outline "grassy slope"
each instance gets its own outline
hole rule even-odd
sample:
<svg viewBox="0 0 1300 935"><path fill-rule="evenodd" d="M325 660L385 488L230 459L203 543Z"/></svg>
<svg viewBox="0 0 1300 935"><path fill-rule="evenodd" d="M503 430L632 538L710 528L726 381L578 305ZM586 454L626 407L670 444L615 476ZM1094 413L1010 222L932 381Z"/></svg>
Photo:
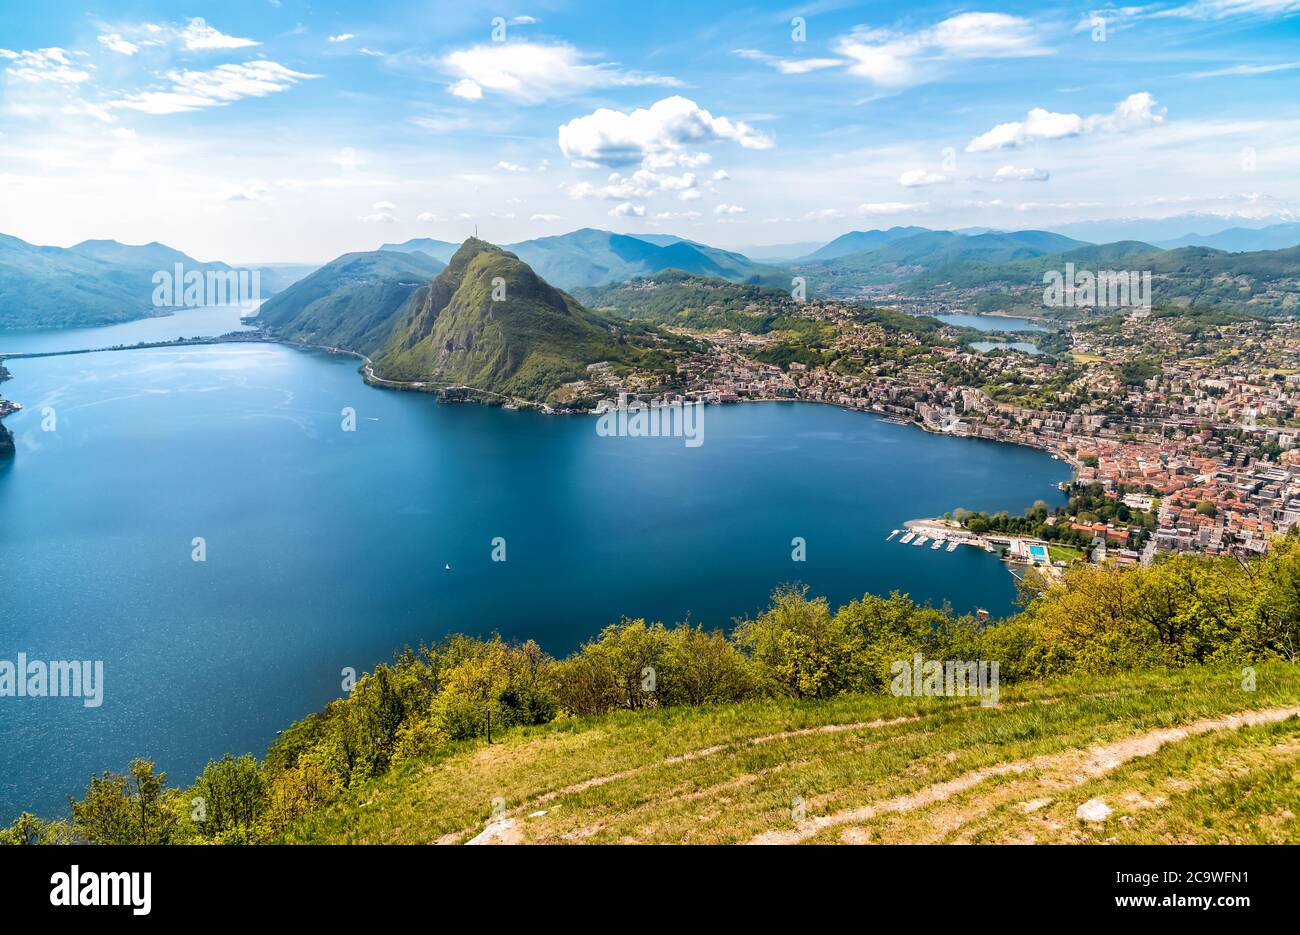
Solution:
<svg viewBox="0 0 1300 935"><path fill-rule="evenodd" d="M299 825L287 839L296 842L463 842L485 829L498 796L515 824L505 832L527 842L743 842L773 832L813 841L1248 841L1300 843L1300 720L1199 733L1101 771L1083 769L1086 748L1245 710L1300 706L1300 668L1275 664L1259 668L1258 691L1241 691L1235 671L1201 669L1105 678L1073 678L1004 689L999 709L980 708L969 700L846 696L823 702L771 700L729 706L630 712L512 732L490 746L475 742L428 761L416 761L347 794L341 802ZM980 775L974 771L1040 757L1022 771L985 777L945 799L909 808L900 795L931 795L939 784ZM1093 825L1074 817L1077 806L1098 795L1116 811L1105 823ZM803 799L809 821L797 824L790 814L796 796ZM875 806L880 815L845 819L843 813Z"/></svg>

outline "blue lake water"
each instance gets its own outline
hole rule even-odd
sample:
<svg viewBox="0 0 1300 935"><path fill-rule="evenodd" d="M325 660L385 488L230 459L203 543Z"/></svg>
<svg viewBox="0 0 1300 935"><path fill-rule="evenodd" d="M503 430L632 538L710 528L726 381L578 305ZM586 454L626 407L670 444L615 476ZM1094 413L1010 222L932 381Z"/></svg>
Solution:
<svg viewBox="0 0 1300 935"><path fill-rule="evenodd" d="M938 314L936 318L951 325L976 329L982 331L1043 331L1047 329L1031 319L1015 317L963 314Z"/></svg>
<svg viewBox="0 0 1300 935"><path fill-rule="evenodd" d="M770 403L707 408L703 446L687 449L679 438L599 438L594 420L437 403L432 397L373 389L360 381L354 360L274 345L251 344L141 350L11 361L3 393L26 406L6 422L16 436L18 458L0 469L0 659L100 659L105 665L105 701L94 710L73 699L0 699L0 822L24 808L57 816L96 770L124 768L133 755L152 757L177 783L188 783L208 759L229 751L262 753L277 731L340 694L341 668L367 669L402 645L457 631L536 639L552 653L564 654L622 615L723 626L762 607L775 584L798 580L837 602L894 588L931 601L1004 613L1011 609L1015 582L993 557L966 547L950 553L884 541L903 521L956 508L1021 510L1038 498L1057 503L1067 467L1036 450L936 435L825 405ZM807 562L791 561L792 538L807 540ZM507 562L491 562L492 539L506 539ZM357 431L341 431L343 407L356 409ZM206 562L191 561L193 538L206 539ZM45 409L57 418L55 432L41 430Z"/></svg>
<svg viewBox="0 0 1300 935"><path fill-rule="evenodd" d="M215 336L248 328L241 321L241 315L250 312L237 306L215 306L182 310L172 315L142 319L106 327L17 331L0 329L0 354L24 353L109 347L196 337Z"/></svg>
<svg viewBox="0 0 1300 935"><path fill-rule="evenodd" d="M1034 344L1027 342L1002 342L980 341L978 342L971 342L970 347L978 352L987 352L999 349L1020 351L1030 354L1041 354L1040 349Z"/></svg>

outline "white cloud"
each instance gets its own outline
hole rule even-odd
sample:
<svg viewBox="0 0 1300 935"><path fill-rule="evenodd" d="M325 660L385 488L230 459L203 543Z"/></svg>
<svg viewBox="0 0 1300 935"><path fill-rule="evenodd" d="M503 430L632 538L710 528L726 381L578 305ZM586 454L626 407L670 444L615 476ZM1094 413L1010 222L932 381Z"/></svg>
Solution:
<svg viewBox="0 0 1300 935"><path fill-rule="evenodd" d="M1294 70L1300 68L1300 62L1281 63L1258 65L1237 65L1214 70L1192 73L1188 77L1200 79L1207 78L1231 76L1247 76L1276 73L1276 72Z"/></svg>
<svg viewBox="0 0 1300 935"><path fill-rule="evenodd" d="M1042 182L1049 180L1050 174L1047 170L1027 167L1023 168L1005 164L993 173L992 180L996 182L1019 181L1027 181Z"/></svg>
<svg viewBox="0 0 1300 935"><path fill-rule="evenodd" d="M67 51L57 46L31 51L16 51L0 48L0 58L12 62L6 68L6 72L11 78L32 84L51 83L68 86L79 84L90 79L91 72L75 64Z"/></svg>
<svg viewBox="0 0 1300 935"><path fill-rule="evenodd" d="M103 45L111 51L128 56L134 55L140 48L137 44L133 43L114 33L101 35L97 37L98 42Z"/></svg>
<svg viewBox="0 0 1300 935"><path fill-rule="evenodd" d="M527 167L506 161L499 161L495 166L500 170L513 173L525 173L529 171Z"/></svg>
<svg viewBox="0 0 1300 935"><path fill-rule="evenodd" d="M1300 0L1197 0L1192 3L1166 10L1157 11L1149 14L1153 18L1168 17L1177 17L1197 19L1223 19L1236 16L1257 16L1261 17L1284 16L1300 12ZM1139 7L1135 9L1141 12L1144 8Z"/></svg>
<svg viewBox="0 0 1300 935"><path fill-rule="evenodd" d="M535 222L551 222L563 220L562 216L556 214L538 213L530 216L529 220Z"/></svg>
<svg viewBox="0 0 1300 935"><path fill-rule="evenodd" d="M429 222L434 222L441 219L435 214L431 212L423 212L417 215L417 221L428 223Z"/></svg>
<svg viewBox="0 0 1300 935"><path fill-rule="evenodd" d="M678 176L663 174L647 169L639 169L629 177L617 172L610 174L605 185L599 186L586 182L580 182L570 187L568 193L573 199L592 198L603 198L609 200L646 199L658 193L678 193L682 198L695 191L697 176L688 172Z"/></svg>
<svg viewBox="0 0 1300 935"><path fill-rule="evenodd" d="M464 99L473 101L480 100L483 96L483 91L481 86L475 82L469 79L462 79L449 86L448 91L453 95Z"/></svg>
<svg viewBox="0 0 1300 935"><path fill-rule="evenodd" d="M600 87L680 84L676 79L624 70L612 63L587 64L582 61L582 54L572 45L517 42L480 45L452 52L440 60L441 66L458 78L447 90L467 100L481 100L485 90L500 93L525 103L534 103Z"/></svg>
<svg viewBox="0 0 1300 935"><path fill-rule="evenodd" d="M713 214L721 216L733 216L746 213L746 209L738 205L728 204L718 204L713 210Z"/></svg>
<svg viewBox="0 0 1300 935"><path fill-rule="evenodd" d="M930 28L910 33L887 30L860 30L836 42L834 50L851 61L848 72L885 88L899 88L933 79L946 70L944 64L953 60L1012 58L1050 54L1037 43L1032 23L1024 18L1001 13L969 12L950 17Z"/></svg>
<svg viewBox="0 0 1300 935"><path fill-rule="evenodd" d="M902 172L897 182L904 187L920 187L944 183L950 180L944 175L930 172L922 168Z"/></svg>
<svg viewBox="0 0 1300 935"><path fill-rule="evenodd" d="M808 58L788 59L772 55L755 49L736 49L732 53L740 57L761 62L775 68L784 74L802 74L846 64L845 60L836 58Z"/></svg>
<svg viewBox="0 0 1300 935"><path fill-rule="evenodd" d="M185 29L180 32L180 38L186 49L191 51L210 50L225 50L259 45L260 43L254 40L229 36L210 26L201 18L193 18L188 23Z"/></svg>
<svg viewBox="0 0 1300 935"><path fill-rule="evenodd" d="M1085 117L1071 113L1055 113L1042 108L1031 108L1024 120L1000 124L973 139L965 148L966 152L984 152L1023 146L1035 142L1061 139L1099 132L1111 133L1159 125L1164 121L1164 111L1149 92L1138 92L1118 103L1112 112Z"/></svg>
<svg viewBox="0 0 1300 935"><path fill-rule="evenodd" d="M775 145L771 139L743 122L714 116L689 99L675 96L658 101L650 107L627 112L601 108L588 115L573 119L559 128L558 140L561 151L574 164L616 166L640 163L659 166L685 158L698 162L698 155L689 155L687 148L728 140L750 149L765 149Z"/></svg>
<svg viewBox="0 0 1300 935"><path fill-rule="evenodd" d="M346 42L356 37L356 35L351 33L344 33L337 35L328 37L328 42L336 44Z"/></svg>
<svg viewBox="0 0 1300 935"><path fill-rule="evenodd" d="M627 217L631 216L640 217L644 217L646 212L644 205L637 205L630 202L624 202L614 207L607 212L610 217Z"/></svg>
<svg viewBox="0 0 1300 935"><path fill-rule="evenodd" d="M806 221L821 221L842 219L844 216L844 212L838 209L832 208L806 212L801 218Z"/></svg>
<svg viewBox="0 0 1300 935"><path fill-rule="evenodd" d="M395 204L389 201L377 201L371 205L372 213L367 215L358 216L358 220L367 223L391 223L397 220L394 214Z"/></svg>
<svg viewBox="0 0 1300 935"><path fill-rule="evenodd" d="M228 64L206 71L171 71L166 75L172 86L165 91L150 91L133 94L121 99L109 102L109 106L130 109L157 115L180 113L197 110L205 107L224 106L245 97L261 97L285 90L300 81L320 76L297 72L270 60L255 60L242 64Z"/></svg>
<svg viewBox="0 0 1300 935"><path fill-rule="evenodd" d="M911 203L893 202L876 202L859 204L856 209L857 213L864 215L885 215L902 214L917 211L926 211L930 205L926 202Z"/></svg>

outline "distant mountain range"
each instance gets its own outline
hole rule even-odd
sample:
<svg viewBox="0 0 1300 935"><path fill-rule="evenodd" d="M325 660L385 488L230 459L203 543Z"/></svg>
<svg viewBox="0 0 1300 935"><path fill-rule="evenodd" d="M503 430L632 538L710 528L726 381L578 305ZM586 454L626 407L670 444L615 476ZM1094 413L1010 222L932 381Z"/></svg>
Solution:
<svg viewBox="0 0 1300 935"><path fill-rule="evenodd" d="M1267 220L1253 220L1201 213L1186 213L1162 218L1125 218L1074 222L1052 227L1055 232L1093 243L1105 243L1130 240L1142 241L1166 248L1182 246L1210 246L1223 249L1232 249L1225 243L1213 242L1216 237L1229 231L1262 231L1292 227L1289 223L1283 224ZM1288 239L1291 235L1279 229L1282 236L1281 242L1266 239L1242 243L1242 249L1277 249L1300 244L1300 240Z"/></svg>
<svg viewBox="0 0 1300 935"><path fill-rule="evenodd" d="M1167 249L1189 246L1200 246L1233 252L1277 250L1300 245L1300 221L1257 228L1234 227L1208 235L1193 233L1171 240L1157 242L1158 246Z"/></svg>
<svg viewBox="0 0 1300 935"><path fill-rule="evenodd" d="M562 235L536 239L503 246L549 282L563 289L598 286L646 275L669 268L736 281L789 286L789 276L778 267L757 263L742 254L708 246L671 235L625 235L597 229L585 228ZM418 249L436 257L450 245L426 239L417 239L401 244L386 244L380 249L407 252Z"/></svg>
<svg viewBox="0 0 1300 935"><path fill-rule="evenodd" d="M109 240L89 240L68 248L33 245L15 237L0 234L0 329L83 327L113 324L165 313L153 304L153 273L162 270L171 273L179 262L186 271L230 271L233 267L221 262L203 263L161 243L132 246ZM258 267L262 295L272 295L311 270L310 266L284 265Z"/></svg>
<svg viewBox="0 0 1300 935"><path fill-rule="evenodd" d="M1238 226L1203 235L1186 232L1188 223L1209 222L1210 216L1185 215L1176 220L1095 222L1066 226L1081 236L1042 230L1003 231L980 227L951 231L906 227L848 232L795 258L770 263L667 233L620 234L592 228L507 245L503 248L547 282L595 301L592 291L673 270L685 274L789 291L794 275L806 279L810 295L856 297L866 289L895 288L914 293L984 290L975 307L1001 308L1009 305L994 292L1021 289L1026 279L1069 262L1100 267L1133 256L1131 268L1159 270L1157 296L1179 303L1207 303L1276 312L1294 307L1283 293L1297 278L1285 251L1300 242L1300 223ZM133 246L105 240L87 241L70 248L40 247L0 234L0 329L103 325L162 313L152 305L152 273L182 264L186 269L230 271L226 263L203 263L160 243ZM273 296L307 275L313 284L283 303L266 302L263 319L299 339L380 350L374 335L384 333L413 286L434 276L464 246L425 237L340 257L317 270L295 265L259 266L263 295ZM1124 237L1097 243L1083 236L1106 227L1182 232L1172 239ZM1219 257L1279 251L1285 255L1237 260ZM789 254L809 244L786 244L763 249ZM1166 251L1210 247L1212 252L1162 256Z"/></svg>

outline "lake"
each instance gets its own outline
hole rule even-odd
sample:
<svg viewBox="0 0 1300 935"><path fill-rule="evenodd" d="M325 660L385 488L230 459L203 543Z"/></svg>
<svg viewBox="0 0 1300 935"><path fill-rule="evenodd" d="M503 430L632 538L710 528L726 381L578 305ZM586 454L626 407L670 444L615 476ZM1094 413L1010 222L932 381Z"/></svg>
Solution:
<svg viewBox="0 0 1300 935"><path fill-rule="evenodd" d="M1041 354L1040 349L1034 344L1027 342L1002 342L980 341L969 344L971 348L982 353L1000 349L1005 350L1016 350L1031 354Z"/></svg>
<svg viewBox="0 0 1300 935"><path fill-rule="evenodd" d="M774 585L797 580L836 602L893 588L967 611L983 606L997 615L1011 610L1015 582L993 557L968 547L949 553L884 541L903 521L956 508L1020 511L1037 499L1059 502L1068 467L1032 449L930 434L815 403L766 403L707 408L703 445L688 449L680 438L600 438L593 417L558 417L457 404L365 386L352 359L268 344L232 344L12 360L3 392L26 407L5 422L15 434L18 458L0 469L0 658L104 660L105 702L93 710L67 698L0 698L0 822L25 808L54 817L102 769L123 770L133 755L153 758L175 783L188 784L208 759L229 751L262 753L277 731L341 694L341 669L366 670L401 646L456 631L536 639L550 652L564 655L622 615L721 626L762 608ZM82 335L92 347L119 341L99 339L128 325ZM790 560L794 537L807 540L807 561ZM343 408L356 409L356 432L341 430ZM490 560L496 537L506 540L506 562ZM192 561L194 538L205 540L206 562ZM188 334L196 319L172 320Z"/></svg>
<svg viewBox="0 0 1300 935"><path fill-rule="evenodd" d="M952 313L934 316L947 324L984 331L1042 331L1049 330L1031 319L1016 317Z"/></svg>
<svg viewBox="0 0 1300 935"><path fill-rule="evenodd" d="M165 341L181 338L213 336L248 329L239 316L249 311L236 306L214 306L185 310L173 315L143 319L105 327L17 331L0 329L0 354L82 349Z"/></svg>

